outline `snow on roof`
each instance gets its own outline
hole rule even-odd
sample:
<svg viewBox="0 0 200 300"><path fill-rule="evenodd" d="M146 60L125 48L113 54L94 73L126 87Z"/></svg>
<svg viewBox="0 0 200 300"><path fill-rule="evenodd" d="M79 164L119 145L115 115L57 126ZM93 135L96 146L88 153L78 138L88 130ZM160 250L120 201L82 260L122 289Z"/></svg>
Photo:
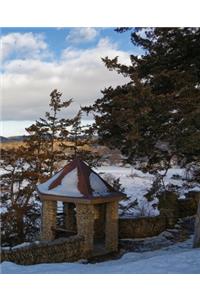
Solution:
<svg viewBox="0 0 200 300"><path fill-rule="evenodd" d="M56 195L69 197L84 198L88 198L104 196L109 196L109 194L115 192L113 188L106 182L95 172L84 162L76 158L74 160L61 169L61 170L48 180L42 184L38 185L38 191L42 194Z"/></svg>

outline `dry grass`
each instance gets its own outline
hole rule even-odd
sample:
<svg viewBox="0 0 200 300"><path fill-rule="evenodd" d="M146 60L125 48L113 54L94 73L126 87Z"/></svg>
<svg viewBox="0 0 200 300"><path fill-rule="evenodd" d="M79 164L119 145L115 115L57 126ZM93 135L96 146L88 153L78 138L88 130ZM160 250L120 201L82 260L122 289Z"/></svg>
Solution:
<svg viewBox="0 0 200 300"><path fill-rule="evenodd" d="M10 142L0 143L0 149L6 149L17 148L25 144L24 143L23 141L12 141L14 142Z"/></svg>
<svg viewBox="0 0 200 300"><path fill-rule="evenodd" d="M6 149L17 148L26 144L22 141L14 141L12 142L8 142L0 143L0 149ZM83 145L82 148L87 151L90 151L91 149L91 147L87 145ZM68 146L72 146L71 147L73 146L73 142L66 141L66 143L64 143ZM57 150L58 148L58 142L56 142L55 147Z"/></svg>

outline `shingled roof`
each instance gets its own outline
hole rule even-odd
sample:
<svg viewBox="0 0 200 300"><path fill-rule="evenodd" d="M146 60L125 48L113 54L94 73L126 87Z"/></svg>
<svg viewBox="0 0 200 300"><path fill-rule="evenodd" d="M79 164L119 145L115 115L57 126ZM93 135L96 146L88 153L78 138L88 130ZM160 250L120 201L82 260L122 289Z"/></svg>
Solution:
<svg viewBox="0 0 200 300"><path fill-rule="evenodd" d="M61 196L73 198L86 198L88 199L100 197L108 197L114 194L122 194L117 192L104 180L84 162L76 157L74 160L65 166L52 177L44 183L38 185L37 189L40 194Z"/></svg>

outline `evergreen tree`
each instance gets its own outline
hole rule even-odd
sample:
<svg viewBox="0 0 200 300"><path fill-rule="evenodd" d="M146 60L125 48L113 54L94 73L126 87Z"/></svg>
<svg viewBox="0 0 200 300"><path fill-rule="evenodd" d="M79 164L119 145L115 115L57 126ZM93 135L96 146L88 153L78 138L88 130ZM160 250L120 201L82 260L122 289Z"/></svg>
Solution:
<svg viewBox="0 0 200 300"><path fill-rule="evenodd" d="M70 145L66 146L68 147L70 152L69 159L70 160L71 160L77 157L83 160L88 163L91 167L96 167L99 163L100 157L97 152L97 151L94 150L94 145L95 141L93 135L93 131L92 131L90 126L88 125L82 125L81 122L82 112L80 109L79 111L73 120L72 123L71 129L70 129L68 138L70 142Z"/></svg>
<svg viewBox="0 0 200 300"><path fill-rule="evenodd" d="M69 107L72 102L72 100L65 101L61 100L62 94L56 90L53 90L49 97L51 97L49 105L51 111L45 113L45 118L41 118L28 128L27 129L29 136L26 141L32 157L32 161L36 163L34 168L38 173L38 177L41 174L51 176L56 169L56 164L65 159L66 159L67 155L64 150L65 150L65 145L67 142L68 133L68 128L72 123L74 119L68 119L60 118L58 114L62 110Z"/></svg>
<svg viewBox="0 0 200 300"><path fill-rule="evenodd" d="M36 122L26 129L29 134L25 140L24 145L17 148L3 149L1 155L1 168L6 172L1 175L2 199L2 206L5 213L2 214L2 243L5 245L12 245L32 240L38 231L38 218L40 213L37 194L35 192L37 184L52 176L53 172L58 168L57 164L66 158L68 154L63 149L66 142L67 144L68 128L72 123L73 119L65 119L57 117L62 108L68 108L72 101L61 101L61 94L55 89L50 95L50 112L46 112L45 117Z"/></svg>
<svg viewBox="0 0 200 300"><path fill-rule="evenodd" d="M26 240L32 240L39 228L38 227L39 206L37 201L33 202L35 183L35 173L30 172L30 167L27 163L27 147L21 146L18 148L14 148L2 149L1 154L1 168L4 172L0 175L1 183L1 205L2 209L1 218L1 239L2 245L13 245L24 242Z"/></svg>
<svg viewBox="0 0 200 300"><path fill-rule="evenodd" d="M152 171L161 168L168 168L172 157L176 156L180 162L184 165L190 162L199 162L200 144L200 34L200 28L139 28L135 29L127 28L117 28L117 32L123 32L127 30L131 30L131 39L133 44L143 49L144 54L140 56L132 55L130 57L131 64L127 66L119 63L117 57L111 59L107 57L103 59L106 66L109 70L114 70L123 75L130 78L130 83L115 88L109 87L102 91L103 95L102 99L97 99L94 105L83 108L87 112L93 112L95 116L95 124L94 128L97 132L101 143L112 148L119 148L126 158L131 164L137 160L146 161L146 170Z"/></svg>

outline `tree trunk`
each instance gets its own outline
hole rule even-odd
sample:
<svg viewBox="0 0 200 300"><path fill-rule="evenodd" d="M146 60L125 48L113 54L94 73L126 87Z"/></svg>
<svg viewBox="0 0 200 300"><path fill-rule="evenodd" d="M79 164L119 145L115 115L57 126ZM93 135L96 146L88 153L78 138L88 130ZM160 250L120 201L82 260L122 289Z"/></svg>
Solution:
<svg viewBox="0 0 200 300"><path fill-rule="evenodd" d="M200 247L200 197L199 199L197 213L196 215L195 226L194 236L193 245L194 248Z"/></svg>
<svg viewBox="0 0 200 300"><path fill-rule="evenodd" d="M24 215L22 210L18 208L16 211L16 225L18 236L18 238L17 243L19 244L23 242L24 242L24 237L25 239L24 232L24 223L23 219Z"/></svg>

